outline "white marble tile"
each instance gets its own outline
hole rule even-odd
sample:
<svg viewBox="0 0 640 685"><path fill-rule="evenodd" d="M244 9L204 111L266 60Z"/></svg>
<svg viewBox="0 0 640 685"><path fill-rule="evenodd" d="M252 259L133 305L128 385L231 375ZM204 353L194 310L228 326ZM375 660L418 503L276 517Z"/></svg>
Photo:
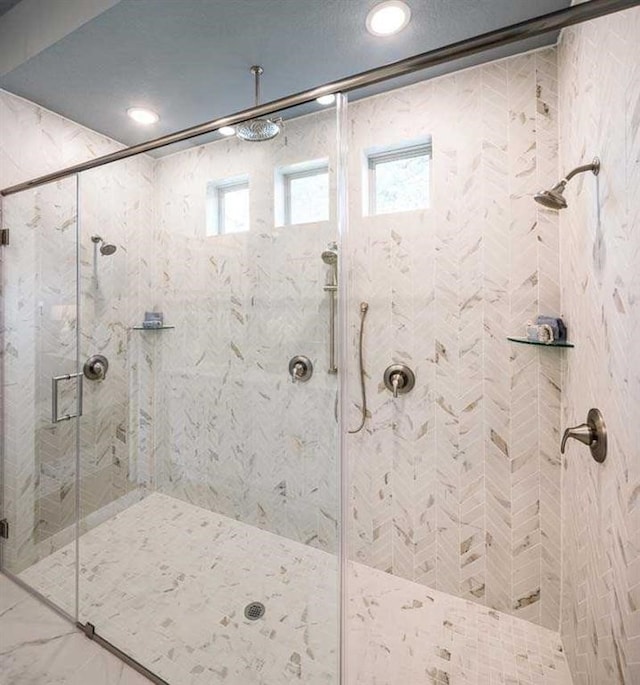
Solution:
<svg viewBox="0 0 640 685"><path fill-rule="evenodd" d="M173 684L218 683L333 683L337 682L338 598L338 569L333 555L215 514L175 498L154 494L85 534L81 540L81 617L95 624L98 632ZM347 650L349 655L348 682L353 685L394 685L423 682L482 685L494 681L524 685L572 685L557 634L522 620L359 564L351 563L346 590L349 596ZM71 588L56 584L62 568L73 564L63 548L24 572L20 576L55 601ZM241 611L250 600L264 601L268 613L256 623L245 620Z"/></svg>
<svg viewBox="0 0 640 685"><path fill-rule="evenodd" d="M640 353L640 197L640 8L635 8L564 30L559 46L560 145L563 173L599 155L602 166L597 178L590 174L580 175L567 188L568 207L560 216L563 309L576 346L567 357L562 402L563 427L582 423L590 407L599 407L605 419L610 440L607 459L602 465L594 462L580 444L570 441L563 463L563 515L562 634L576 685L633 685L640 682Z"/></svg>
<svg viewBox="0 0 640 685"><path fill-rule="evenodd" d="M149 681L108 652L92 642L72 624L4 576L0 574L0 603L9 607L0 612L0 681L5 685L88 685L146 685Z"/></svg>

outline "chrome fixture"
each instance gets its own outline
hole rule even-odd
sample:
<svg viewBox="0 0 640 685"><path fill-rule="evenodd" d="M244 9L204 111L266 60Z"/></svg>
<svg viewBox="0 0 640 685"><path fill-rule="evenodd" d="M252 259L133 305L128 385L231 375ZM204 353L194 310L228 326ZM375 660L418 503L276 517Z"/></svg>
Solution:
<svg viewBox="0 0 640 685"><path fill-rule="evenodd" d="M466 39L316 87L160 137L1 189L0 195L6 196L55 181L98 167L217 131L224 126L233 126L256 117L264 117L279 111L305 104L325 95L350 92L493 49L520 41L551 33L625 9L637 6L639 0L591 0Z"/></svg>
<svg viewBox="0 0 640 685"><path fill-rule="evenodd" d="M87 359L83 367L83 373L86 378L93 381L102 380L106 379L107 372L109 367L109 363L106 357L100 354L96 354Z"/></svg>
<svg viewBox="0 0 640 685"><path fill-rule="evenodd" d="M99 249L101 254L104 256L108 256L114 254L118 248L114 244L106 243L102 237L98 235L94 235L90 237L92 242L96 248L100 245Z"/></svg>
<svg viewBox="0 0 640 685"><path fill-rule="evenodd" d="M75 373L56 376L52 378L52 402L51 407L52 423L58 423L82 416L83 410L83 383L84 377L90 380L101 380L105 378L109 366L108 361L103 355L94 355L85 362L82 373ZM59 415L58 389L60 382L72 380L77 378L78 397L76 414L71 414Z"/></svg>
<svg viewBox="0 0 640 685"><path fill-rule="evenodd" d="M301 355L297 355L290 360L288 369L293 382L306 382L313 376L313 366L311 361L308 357Z"/></svg>
<svg viewBox="0 0 640 685"><path fill-rule="evenodd" d="M384 383L387 389L393 393L395 399L401 394L405 394L411 391L415 385L415 375L411 369L405 364L392 364L384 371Z"/></svg>
<svg viewBox="0 0 640 685"><path fill-rule="evenodd" d="M605 461L607 454L607 431L605 422L601 413L597 408L591 408L588 413L587 422L574 427L567 428L564 432L561 443L561 454L565 453L566 444L569 439L574 439L588 446L589 446L592 458L600 463Z"/></svg>
<svg viewBox="0 0 640 685"><path fill-rule="evenodd" d="M269 140L275 138L280 132L283 124L282 119L255 118L239 123L236 128L236 136L244 141L255 142L260 142ZM255 108L259 108L260 92L260 77L264 71L261 66L253 65L250 70L254 76L255 82Z"/></svg>
<svg viewBox="0 0 640 685"><path fill-rule="evenodd" d="M337 368L335 360L336 349L335 330L336 311L337 279L337 268L338 256L336 243L333 242L328 244L328 249L322 252L321 257L324 263L331 267L328 273L324 288L324 291L329 293L329 363L328 374L337 374Z"/></svg>
<svg viewBox="0 0 640 685"><path fill-rule="evenodd" d="M568 207L567 202L563 194L567 184L575 175L590 171L596 176L599 174L600 166L600 161L596 156L591 164L580 166L574 169L561 180L550 190L544 190L539 192L534 196L534 200L546 208L558 210Z"/></svg>
<svg viewBox="0 0 640 685"><path fill-rule="evenodd" d="M244 615L248 620L253 621L258 620L263 617L266 612L266 608L264 604L256 601L249 603L244 610Z"/></svg>
<svg viewBox="0 0 640 685"><path fill-rule="evenodd" d="M363 301L360 305L360 325L358 351L359 363L359 375L361 395L362 400L360 425L355 429L347 431L350 434L355 434L361 431L365 425L367 414L367 402L365 382L365 373L363 355L364 325L369 306L368 303Z"/></svg>
<svg viewBox="0 0 640 685"><path fill-rule="evenodd" d="M83 410L83 378L81 373L74 373L52 377L52 406L51 404L52 423L58 423L82 416ZM78 396L77 405L77 410L75 414L66 414L59 417L58 408L58 386L61 381L67 381L73 379L77 379Z"/></svg>

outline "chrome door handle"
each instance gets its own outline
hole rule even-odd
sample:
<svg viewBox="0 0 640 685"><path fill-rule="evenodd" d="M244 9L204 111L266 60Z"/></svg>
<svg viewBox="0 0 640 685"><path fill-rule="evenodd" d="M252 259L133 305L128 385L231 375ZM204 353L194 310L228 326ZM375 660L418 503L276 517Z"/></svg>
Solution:
<svg viewBox="0 0 640 685"><path fill-rule="evenodd" d="M561 443L561 454L565 453L566 444L569 439L575 439L589 447L593 458L600 463L605 460L607 452L607 432L606 425L600 411L595 408L591 408L588 413L587 422L574 427L567 428L564 432Z"/></svg>
<svg viewBox="0 0 640 685"><path fill-rule="evenodd" d="M82 416L83 402L83 373L76 373L72 374L68 374L52 377L52 423L56 423L70 420L74 418ZM78 388L78 411L74 414L68 414L61 416L58 415L58 385L61 380L79 379Z"/></svg>

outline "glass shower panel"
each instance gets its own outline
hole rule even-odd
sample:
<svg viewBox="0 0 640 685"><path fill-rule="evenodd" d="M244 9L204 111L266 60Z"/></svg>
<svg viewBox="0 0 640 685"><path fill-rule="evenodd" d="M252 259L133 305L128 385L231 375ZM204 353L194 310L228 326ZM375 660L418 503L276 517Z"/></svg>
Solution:
<svg viewBox="0 0 640 685"><path fill-rule="evenodd" d="M3 198L3 226L10 230L10 245L2 248L2 280L4 313L3 434L4 465L3 474L3 515L9 523L9 536L2 544L2 568L32 587L72 617L76 614L75 524L77 519L76 496L78 417L82 407L82 380L78 372L77 341L77 206L76 177Z"/></svg>
<svg viewBox="0 0 640 685"><path fill-rule="evenodd" d="M87 437L81 451L80 621L92 624L98 634L169 683L270 682L338 683L339 606L338 531L339 512L337 375L329 372L330 297L336 297L331 266L320 257L336 240L336 111L323 109L303 118L288 118L278 138L260 143L218 139L154 159L142 156L83 173L80 179L81 359L100 354L108 360L107 374L85 384L83 428ZM322 177L316 193L327 195L329 220L284 226L284 174L322 163L329 168L329 185ZM248 205L234 208L248 219L248 230L227 231L224 204L230 187L249 187L235 199ZM293 382L296 357L305 357L313 371L310 380Z"/></svg>

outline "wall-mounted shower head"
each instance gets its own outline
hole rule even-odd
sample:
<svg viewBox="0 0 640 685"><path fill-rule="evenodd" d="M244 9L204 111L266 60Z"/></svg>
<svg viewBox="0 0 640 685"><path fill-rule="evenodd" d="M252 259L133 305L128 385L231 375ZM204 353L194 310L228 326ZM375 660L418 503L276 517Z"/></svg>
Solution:
<svg viewBox="0 0 640 685"><path fill-rule="evenodd" d="M251 142L263 142L274 138L280 133L282 126L282 119L274 120L266 118L257 118L239 124L236 128L236 136L243 140ZM253 65L250 71L254 75L255 83L255 106L259 106L260 96L260 77L264 71L261 66Z"/></svg>
<svg viewBox="0 0 640 685"><path fill-rule="evenodd" d="M558 210L566 208L568 204L563 194L567 184L575 175L589 171L597 176L600 169L600 162L598 158L595 158L591 164L580 166L571 171L565 178L560 181L550 190L544 190L539 192L534 195L534 200L546 208Z"/></svg>
<svg viewBox="0 0 640 685"><path fill-rule="evenodd" d="M98 235L91 236L91 240L96 246L100 244L100 253L105 256L108 256L114 254L118 248L114 244L106 243L102 237Z"/></svg>
<svg viewBox="0 0 640 685"><path fill-rule="evenodd" d="M568 207L567 202L563 195L564 190L566 186L566 182L563 180L557 184L550 190L541 191L534 196L535 201L547 208L559 210Z"/></svg>

